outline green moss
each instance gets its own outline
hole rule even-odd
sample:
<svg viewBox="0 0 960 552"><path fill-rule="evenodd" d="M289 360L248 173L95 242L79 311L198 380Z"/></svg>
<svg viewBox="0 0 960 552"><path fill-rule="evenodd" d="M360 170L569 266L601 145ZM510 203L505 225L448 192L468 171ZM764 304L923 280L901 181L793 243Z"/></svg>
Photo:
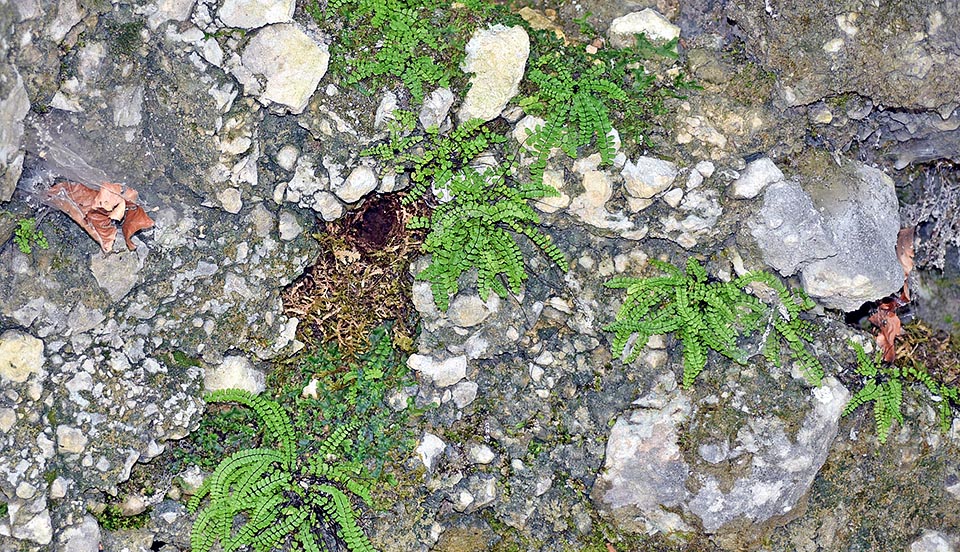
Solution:
<svg viewBox="0 0 960 552"><path fill-rule="evenodd" d="M106 28L107 34L110 40L108 44L110 52L116 56L132 56L141 44L141 32L145 27L145 23L141 20L124 23L112 22L107 23Z"/></svg>
<svg viewBox="0 0 960 552"><path fill-rule="evenodd" d="M130 516L124 516L118 506L111 505L106 507L102 512L94 515L100 526L109 531L114 531L143 528L149 522L150 516L150 509L136 515Z"/></svg>

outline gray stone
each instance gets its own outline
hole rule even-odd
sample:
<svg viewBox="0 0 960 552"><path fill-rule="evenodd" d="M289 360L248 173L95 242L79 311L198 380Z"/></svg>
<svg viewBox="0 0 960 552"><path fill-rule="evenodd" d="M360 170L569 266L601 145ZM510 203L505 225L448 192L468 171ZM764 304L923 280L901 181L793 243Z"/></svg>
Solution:
<svg viewBox="0 0 960 552"><path fill-rule="evenodd" d="M427 355L414 354L409 357L407 361L408 366L415 371L419 372L429 381L438 387L448 387L454 385L466 376L467 358L463 355L452 357L442 361L438 361Z"/></svg>
<svg viewBox="0 0 960 552"><path fill-rule="evenodd" d="M784 175L769 158L763 157L749 163L745 169L741 172L740 177L731 183L731 192L732 196L738 199L748 199L756 197L766 186L784 180Z"/></svg>
<svg viewBox="0 0 960 552"><path fill-rule="evenodd" d="M231 187L222 190L217 194L217 198L221 205L224 211L231 214L235 214L239 213L243 206L240 189Z"/></svg>
<svg viewBox="0 0 960 552"><path fill-rule="evenodd" d="M466 328L476 326L480 324L489 317L491 311L487 304L476 294L460 294L451 301L447 315L450 321L457 326Z"/></svg>
<svg viewBox="0 0 960 552"><path fill-rule="evenodd" d="M60 425L56 427L57 443L58 450L63 453L78 454L84 451L88 443L88 438L80 429L65 425Z"/></svg>
<svg viewBox="0 0 960 552"><path fill-rule="evenodd" d="M100 310L93 308L89 308L81 302L74 307L67 319L68 327L72 334L83 333L96 327L107 318Z"/></svg>
<svg viewBox="0 0 960 552"><path fill-rule="evenodd" d="M144 90L142 86L138 85L121 86L117 91L113 101L113 121L115 126L120 127L130 127L138 125L141 121L142 115L141 115L144 97Z"/></svg>
<svg viewBox="0 0 960 552"><path fill-rule="evenodd" d="M326 185L322 178L317 173L315 162L312 158L305 156L301 156L296 163L296 169L293 178L286 184L285 195L285 200L291 202L300 204L300 206L310 208L312 205L312 198L319 192L326 190Z"/></svg>
<svg viewBox="0 0 960 552"><path fill-rule="evenodd" d="M275 23L285 23L291 21L293 17L295 6L294 0L225 0L217 13L224 26L247 29L254 29Z"/></svg>
<svg viewBox="0 0 960 552"><path fill-rule="evenodd" d="M880 170L861 165L848 178L846 186L810 190L812 199L824 216L825 225L838 251L836 256L811 262L801 270L801 279L804 289L826 306L850 312L856 310L865 302L881 298L895 292L903 286L904 274L895 252L895 248L899 231L899 206L892 179Z"/></svg>
<svg viewBox="0 0 960 552"><path fill-rule="evenodd" d="M251 361L245 357L239 356L226 356L220 365L213 367L206 367L204 375L204 387L207 392L212 392L217 390L234 388L246 390L256 395L261 393L265 388L265 375L261 371L256 369Z"/></svg>
<svg viewBox="0 0 960 552"><path fill-rule="evenodd" d="M909 552L957 552L960 547L960 538L934 530L924 529L921 537L910 545Z"/></svg>
<svg viewBox="0 0 960 552"><path fill-rule="evenodd" d="M368 193L376 189L378 183L376 174L372 168L364 165L360 165L353 170L350 174L339 186L335 186L332 190L337 197L346 203L354 203L358 201Z"/></svg>
<svg viewBox="0 0 960 552"><path fill-rule="evenodd" d="M82 20L84 15L78 8L76 0L58 0L56 11L56 16L50 23L47 29L47 34L53 42L58 43L63 40L70 31Z"/></svg>
<svg viewBox="0 0 960 552"><path fill-rule="evenodd" d="M139 273L143 265L139 251L122 251L117 253L105 254L97 252L90 255L90 270L99 285L115 303L126 296L137 284L139 280Z"/></svg>
<svg viewBox="0 0 960 552"><path fill-rule="evenodd" d="M425 432L420 444L416 447L415 451L426 468L428 472L432 472L436 466L439 459L446 447L445 443L438 437L428 432Z"/></svg>
<svg viewBox="0 0 960 552"><path fill-rule="evenodd" d="M62 530L58 539L63 543L60 550L63 552L93 552L99 549L101 536L100 532L100 528L96 520L91 515L85 515L80 523L70 526Z"/></svg>
<svg viewBox="0 0 960 552"><path fill-rule="evenodd" d="M8 94L5 98L0 98L0 202L10 201L21 173L24 156L20 147L24 129L23 122L30 108L30 103L22 79L14 66L13 73L16 79Z"/></svg>
<svg viewBox="0 0 960 552"><path fill-rule="evenodd" d="M258 95L258 100L266 106L276 102L288 107L291 113L298 114L303 111L327 69L329 54L326 46L318 44L305 33L295 24L275 24L263 28L257 32L247 45L242 54L242 67L255 75L260 75L266 80L261 89L251 91L245 82L245 93Z"/></svg>
<svg viewBox="0 0 960 552"><path fill-rule="evenodd" d="M40 373L45 362L43 341L25 333L15 330L7 330L0 337L0 378L13 382L25 382L31 374Z"/></svg>
<svg viewBox="0 0 960 552"><path fill-rule="evenodd" d="M285 170L292 171L297 165L298 157L300 152L295 145L288 144L279 149L276 157L276 161L279 166Z"/></svg>
<svg viewBox="0 0 960 552"><path fill-rule="evenodd" d="M663 397L647 397L646 401L655 402L661 407L640 409L631 414L618 417L608 439L603 470L597 479L591 495L600 508L611 513L619 526L629 531L651 533L660 531L668 533L690 529L678 515L667 510L680 506L690 495L684 484L690 472L678 444L680 425L690 416L691 408L690 401L675 389L670 395Z"/></svg>
<svg viewBox="0 0 960 552"><path fill-rule="evenodd" d="M419 114L419 121L424 128L436 127L440 128L447 116L455 98L451 90L447 88L439 88L431 93L425 98Z"/></svg>
<svg viewBox="0 0 960 552"><path fill-rule="evenodd" d="M795 181L785 181L770 185L764 194L762 206L756 217L748 222L751 234L757 241L763 255L764 262L786 276L792 275L805 265L814 260L823 259L836 255L838 251L826 229L823 218L810 197Z"/></svg>
<svg viewBox="0 0 960 552"><path fill-rule="evenodd" d="M452 393L452 397L455 405L459 408L464 408L473 402L477 395L479 387L477 383L466 381L461 381L454 386Z"/></svg>
<svg viewBox="0 0 960 552"><path fill-rule="evenodd" d="M813 407L805 417L794 441L788 437L783 421L775 417L754 418L738 434L739 446L732 453L737 454L750 453L746 475L735 480L732 487L721 488L721 481L711 475L701 474L702 486L688 504L689 510L700 518L706 531L712 533L736 519L745 518L755 523L762 523L770 518L790 512L807 493L814 478L827 457L832 443L838 432L840 415L850 396L848 390L834 378L830 377L824 380L822 385L811 390Z"/></svg>
<svg viewBox="0 0 960 552"><path fill-rule="evenodd" d="M495 453L491 450L489 446L481 444L471 444L467 451L467 456L470 461L475 464L489 464L495 459Z"/></svg>
<svg viewBox="0 0 960 552"><path fill-rule="evenodd" d="M374 126L375 129L380 129L389 121L394 120L393 113L399 106L397 95L390 91L387 91L384 95L379 104L375 113Z"/></svg>
<svg viewBox="0 0 960 552"><path fill-rule="evenodd" d="M650 157L641 156L634 162L627 161L621 173L627 193L635 198L644 199L649 199L670 188L673 184L678 173L678 169L674 163Z"/></svg>
<svg viewBox="0 0 960 552"><path fill-rule="evenodd" d="M327 192L320 192L314 196L314 200L312 206L313 210L319 213L324 221L332 221L338 219L344 214L344 206L339 202L334 194Z"/></svg>
<svg viewBox="0 0 960 552"><path fill-rule="evenodd" d="M502 25L496 25L486 29L478 29L466 46L466 56L463 63L463 71L472 74L470 81L471 86L461 106L458 116L461 123L475 118L488 121L498 116L507 104L518 92L530 48L529 38L522 27L506 27Z"/></svg>
<svg viewBox="0 0 960 552"><path fill-rule="evenodd" d="M296 215L288 211L281 211L279 218L279 236L282 241L290 241L299 236L302 232L302 228L297 219Z"/></svg>
<svg viewBox="0 0 960 552"><path fill-rule="evenodd" d="M786 276L799 271L805 291L826 306L850 312L857 309L865 302L882 298L898 290L904 283L903 269L896 257L895 248L899 227L899 208L892 180L878 169L848 163L839 169L828 165L826 172L808 180L806 188L792 182L781 182L769 186L764 194L764 204L757 216L749 222L751 233L758 242L765 261Z"/></svg>
<svg viewBox="0 0 960 552"><path fill-rule="evenodd" d="M673 24L657 11L650 8L641 11L631 13L615 19L611 22L608 33L611 45L616 48L622 48L635 45L635 35L643 33L652 42L662 44L680 36L680 28Z"/></svg>
<svg viewBox="0 0 960 552"><path fill-rule="evenodd" d="M13 537L20 540L28 540L41 545L48 545L52 541L53 535L53 530L49 510L45 509L30 517L24 522L18 522L13 528ZM25 518L30 515L29 510L25 509L20 511L18 517Z"/></svg>
<svg viewBox="0 0 960 552"><path fill-rule="evenodd" d="M179 21L184 21L188 19L192 10L196 0L157 0L152 10L147 19L148 27L152 30L156 30L160 24L170 20Z"/></svg>

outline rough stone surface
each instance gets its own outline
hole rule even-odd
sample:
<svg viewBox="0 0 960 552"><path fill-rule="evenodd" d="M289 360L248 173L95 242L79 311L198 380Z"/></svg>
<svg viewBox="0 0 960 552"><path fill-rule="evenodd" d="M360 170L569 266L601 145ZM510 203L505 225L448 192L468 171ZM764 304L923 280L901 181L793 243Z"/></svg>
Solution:
<svg viewBox="0 0 960 552"><path fill-rule="evenodd" d="M838 251L825 226L823 218L810 197L796 182L786 181L770 185L764 194L762 206L756 217L749 222L751 234L757 241L763 254L764 262L786 276L791 275L813 260L824 259L834 256Z"/></svg>
<svg viewBox="0 0 960 552"><path fill-rule="evenodd" d="M436 467L440 457L446 446L444 442L438 437L432 433L426 432L421 440L420 444L416 447L416 452L428 472L432 472Z"/></svg>
<svg viewBox="0 0 960 552"><path fill-rule="evenodd" d="M910 545L909 552L956 552L960 547L960 538L937 531L925 529L920 538Z"/></svg>
<svg viewBox="0 0 960 552"><path fill-rule="evenodd" d="M726 5L726 16L731 18L745 37L748 51L756 54L766 67L780 67L781 97L785 105L806 105L834 94L856 92L887 108L934 109L957 102L956 90L960 89L960 74L953 69L960 60L960 54L955 47L960 31L956 25L948 24L960 17L960 6L950 2L926 2L918 0L899 3L889 11L884 5L869 4L837 10L836 5L828 0L819 0L775 7L763 0L750 0Z"/></svg>
<svg viewBox="0 0 960 552"><path fill-rule="evenodd" d="M731 184L731 192L734 197L740 199L748 199L756 197L765 187L771 184L782 181L784 177L783 173L776 166L771 159L764 157L749 163L738 179Z"/></svg>
<svg viewBox="0 0 960 552"><path fill-rule="evenodd" d="M608 34L612 47L623 48L635 44L635 35L643 33L652 41L656 43L664 43L680 36L680 27L673 24L657 11L650 7L640 11L631 13L615 19L611 22Z"/></svg>
<svg viewBox="0 0 960 552"><path fill-rule="evenodd" d="M766 262L786 276L800 270L805 291L827 306L850 312L857 309L865 302L884 297L903 286L903 269L896 257L895 248L899 227L898 204L892 180L878 169L848 164L815 179L806 179L804 188L794 183L782 182L770 186L764 196L764 203L757 217L750 222L751 232L759 244Z"/></svg>
<svg viewBox="0 0 960 552"><path fill-rule="evenodd" d="M226 26L247 29L255 29L269 24L290 22L292 19L295 7L295 0L225 0L216 14Z"/></svg>
<svg viewBox="0 0 960 552"><path fill-rule="evenodd" d="M13 194L17 181L20 177L24 154L20 149L24 128L23 122L30 108L30 102L22 80L14 66L12 71L14 82L5 96L0 95L0 202L9 201Z"/></svg>
<svg viewBox="0 0 960 552"><path fill-rule="evenodd" d="M410 368L420 373L437 387L448 387L453 385L463 379L466 375L467 360L465 356L455 356L442 361L438 361L429 356L416 354L409 357L407 363Z"/></svg>
<svg viewBox="0 0 960 552"><path fill-rule="evenodd" d="M447 88L439 88L431 93L425 98L418 117L421 124L424 128L436 127L440 128L443 123L446 119L455 98L451 90Z"/></svg>
<svg viewBox="0 0 960 552"><path fill-rule="evenodd" d="M649 199L670 188L673 184L678 173L676 165L671 162L650 157L641 156L637 158L636 162L627 161L621 173L627 193L636 198L643 199Z"/></svg>
<svg viewBox="0 0 960 552"><path fill-rule="evenodd" d="M737 479L730 489L721 489L720 481L708 475L700 477L701 487L688 504L690 511L698 516L707 532L715 532L725 525L741 517L760 523L791 511L808 490L829 452L832 441L837 434L840 415L850 396L846 388L833 378L827 378L822 385L811 392L813 408L804 419L795 439L787 437L783 422L774 417L758 418L737 434L740 445L733 450L731 454L750 453L749 467L745 476Z"/></svg>
<svg viewBox="0 0 960 552"><path fill-rule="evenodd" d="M245 357L239 356L226 356L219 366L207 368L204 377L204 386L207 392L212 392L218 390L236 388L248 391L256 395L261 393L265 388L265 375L261 371L256 369L251 361Z"/></svg>
<svg viewBox="0 0 960 552"><path fill-rule="evenodd" d="M7 330L0 337L0 377L10 382L24 382L33 374L41 372L45 360L44 355L44 345L43 341L23 332L12 330Z"/></svg>
<svg viewBox="0 0 960 552"><path fill-rule="evenodd" d="M243 68L255 75L261 75L265 82L254 85L250 82L244 83L245 93L257 96L260 102L265 104L278 103L287 106L292 113L301 113L327 70L329 55L326 46L319 45L294 24L275 24L263 28L256 33L243 51L242 60Z"/></svg>
<svg viewBox="0 0 960 552"><path fill-rule="evenodd" d="M470 80L471 86L458 113L459 121L464 122L476 118L487 121L497 117L504 108L509 100L517 94L520 80L522 79L530 48L529 38L522 27L506 27L499 24L489 28L476 31L466 47L466 57L463 63L463 71L474 74Z"/></svg>
<svg viewBox="0 0 960 552"><path fill-rule="evenodd" d="M346 179L342 181L341 185L333 187L332 191L338 198L346 203L353 203L359 200L377 187L378 181L375 171L371 168L367 166L362 165L355 168Z"/></svg>
<svg viewBox="0 0 960 552"><path fill-rule="evenodd" d="M691 413L691 403L677 391L675 383L666 384L675 391L661 397L647 396L642 402L651 406L619 417L612 428L606 448L604 466L591 494L601 508L611 511L621 526L635 532L648 532L685 530L687 526L678 515L667 509L677 507L689 498L689 492L684 486L690 471L678 446L679 426Z"/></svg>
<svg viewBox="0 0 960 552"><path fill-rule="evenodd" d="M896 257L895 246L899 231L898 204L893 181L880 170L860 165L849 177L848 184L842 188L835 187L809 190L814 202L824 215L826 229L831 235L838 252L837 256L811 262L801 271L801 279L805 290L825 305L847 311L856 310L865 302L884 297L897 291L903 284L903 269Z"/></svg>

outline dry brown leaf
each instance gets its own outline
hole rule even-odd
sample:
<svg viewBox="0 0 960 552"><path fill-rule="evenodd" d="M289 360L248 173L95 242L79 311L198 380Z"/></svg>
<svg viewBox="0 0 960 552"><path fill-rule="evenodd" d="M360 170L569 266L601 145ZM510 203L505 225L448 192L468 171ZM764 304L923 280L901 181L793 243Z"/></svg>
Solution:
<svg viewBox="0 0 960 552"><path fill-rule="evenodd" d="M908 227L900 230L897 237L896 251L898 259L903 268L905 276L912 272L914 266L914 245L915 227Z"/></svg>
<svg viewBox="0 0 960 552"><path fill-rule="evenodd" d="M361 258L361 254L357 251L350 249L334 249L333 254L335 258L339 263L346 264L350 264L357 261Z"/></svg>
<svg viewBox="0 0 960 552"><path fill-rule="evenodd" d="M875 313L869 317L869 321L880 330L876 338L877 345L883 352L883 360L886 362L893 362L896 356L896 338L902 333L902 323L895 310L902 304L896 299L885 299L880 305Z"/></svg>
<svg viewBox="0 0 960 552"><path fill-rule="evenodd" d="M143 229L149 228L154 226L154 222L146 213L143 208L136 204L127 202L125 216L122 223L121 228L128 249L132 251L137 247L131 240L134 234Z"/></svg>
<svg viewBox="0 0 960 552"><path fill-rule="evenodd" d="M54 185L47 191L46 202L68 215L96 241L104 252L110 252L116 239L117 227L114 221L123 220L122 229L127 247L132 251L136 247L129 238L139 230L153 226L153 221L135 201L138 197L136 190L113 183L104 183L98 191L80 183L68 182L61 182Z"/></svg>

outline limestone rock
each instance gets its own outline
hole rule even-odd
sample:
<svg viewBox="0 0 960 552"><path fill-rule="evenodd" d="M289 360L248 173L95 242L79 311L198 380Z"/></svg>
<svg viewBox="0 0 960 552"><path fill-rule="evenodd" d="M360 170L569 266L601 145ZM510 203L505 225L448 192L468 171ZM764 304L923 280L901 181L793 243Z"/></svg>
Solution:
<svg viewBox="0 0 960 552"><path fill-rule="evenodd" d="M454 96L451 90L447 88L439 88L425 98L419 114L419 121L424 128L435 127L439 128L445 120L454 101Z"/></svg>
<svg viewBox="0 0 960 552"><path fill-rule="evenodd" d="M227 356L219 366L205 368L204 385L206 391L210 392L218 390L236 388L245 390L255 394L260 394L265 388L265 375L261 371L256 369L251 361L245 357L239 356Z"/></svg>
<svg viewBox="0 0 960 552"><path fill-rule="evenodd" d="M765 157L750 162L738 178L731 185L731 192L733 197L740 199L748 199L756 197L765 187L773 183L782 181L785 178L783 174L769 158Z"/></svg>
<svg viewBox="0 0 960 552"><path fill-rule="evenodd" d="M294 13L295 5L294 0L225 0L217 13L223 24L229 27L248 29L254 29L275 23L285 23L291 21Z"/></svg>
<svg viewBox="0 0 960 552"><path fill-rule="evenodd" d="M664 509L680 506L690 495L684 484L690 472L678 444L680 425L690 415L691 407L689 400L676 390L670 395L661 399L667 402L658 408L642 409L616 419L606 446L606 458L603 469L595 484L591 495L600 508L611 512L620 527L637 532L669 532L689 529L678 515Z"/></svg>
<svg viewBox="0 0 960 552"><path fill-rule="evenodd" d="M446 447L445 443L438 437L428 432L425 432L420 444L416 447L416 452L426 468L428 472L432 472L436 466L439 459Z"/></svg>
<svg viewBox="0 0 960 552"><path fill-rule="evenodd" d="M86 552L98 550L101 536L99 526L96 520L90 515L85 515L81 523L68 527L61 532L59 539L64 543L62 548L63 552Z"/></svg>
<svg viewBox="0 0 960 552"><path fill-rule="evenodd" d="M680 28L673 24L657 11L650 8L628 14L613 20L610 25L608 33L612 47L621 48L632 46L635 42L635 35L644 33L648 39L655 43L665 43L679 36Z"/></svg>
<svg viewBox="0 0 960 552"><path fill-rule="evenodd" d="M447 315L451 322L460 327L466 328L476 326L482 323L491 313L486 303L478 296L474 294L465 294L456 296L451 302Z"/></svg>
<svg viewBox="0 0 960 552"><path fill-rule="evenodd" d="M509 101L517 94L524 71L530 48L529 38L522 27L506 27L502 25L496 25L486 29L477 30L466 46L466 56L462 67L465 72L473 74L470 80L471 85L458 114L458 119L462 122L477 118L488 121L498 116Z"/></svg>
<svg viewBox="0 0 960 552"><path fill-rule="evenodd" d="M147 18L147 25L152 30L156 30L163 23L170 20L179 21L184 21L188 19L193 8L196 0L157 0L155 6L150 6L154 9Z"/></svg>
<svg viewBox="0 0 960 552"><path fill-rule="evenodd" d="M88 443L88 439L79 428L63 425L59 425L56 429L57 442L58 450L65 453L78 454L84 451Z"/></svg>
<svg viewBox="0 0 960 552"><path fill-rule="evenodd" d="M44 342L26 333L15 330L8 330L0 336L0 377L8 381L17 382L25 382L31 374L40 372L44 363Z"/></svg>
<svg viewBox="0 0 960 552"><path fill-rule="evenodd" d="M407 363L410 368L420 373L437 387L448 387L454 385L466 376L467 358L463 355L452 357L442 361L438 361L427 355L414 354L409 357Z"/></svg>
<svg viewBox="0 0 960 552"><path fill-rule="evenodd" d="M880 170L853 163L847 163L840 167L826 165L825 171L808 180L805 188L785 183L773 184L764 195L764 206L756 219L751 222L751 232L757 240L766 261L786 275L799 268L805 291L826 306L850 312L856 310L865 302L884 297L898 290L903 284L903 270L894 252L899 228L899 207L893 181Z"/></svg>
<svg viewBox="0 0 960 552"><path fill-rule="evenodd" d="M627 161L621 173L628 194L638 199L649 199L666 190L672 186L678 173L677 167L674 163L650 157L641 156L634 162Z"/></svg>
<svg viewBox="0 0 960 552"><path fill-rule="evenodd" d="M787 436L783 422L775 417L765 417L754 420L737 434L742 448L751 453L748 470L727 489L722 489L720 481L711 475L700 477L704 484L689 502L689 510L700 518L705 529L712 533L733 520L742 517L758 523L791 511L808 491L813 480L829 453L831 444L838 431L840 415L849 398L849 392L833 377L825 379L822 385L812 390L812 409L803 420L794 440Z"/></svg>
<svg viewBox="0 0 960 552"><path fill-rule="evenodd" d="M796 182L786 181L770 185L764 194L763 205L755 218L748 222L752 235L757 241L763 254L764 262L786 276L792 275L803 266L812 260L823 259L836 255L837 250L830 235L827 233L822 215L815 207L811 198Z"/></svg>
<svg viewBox="0 0 960 552"><path fill-rule="evenodd" d="M925 529L919 538L910 545L909 552L957 552L960 548L960 537L956 536L952 536L941 532Z"/></svg>
<svg viewBox="0 0 960 552"><path fill-rule="evenodd" d="M13 72L16 78L15 82L6 97L0 98L0 202L10 201L21 173L24 156L20 148L20 144L24 129L23 121L30 109L30 103L21 77L14 67Z"/></svg>
<svg viewBox="0 0 960 552"><path fill-rule="evenodd" d="M135 251L123 251L113 254L103 255L98 251L90 255L90 270L99 285L115 303L126 296L137 284L139 280L139 273L143 265L143 257L146 253L145 247L141 246Z"/></svg>
<svg viewBox="0 0 960 552"><path fill-rule="evenodd" d="M282 241L291 241L300 235L303 230L297 219L296 215L288 211L281 211L279 218L279 236Z"/></svg>
<svg viewBox="0 0 960 552"><path fill-rule="evenodd" d="M358 201L368 193L376 189L378 183L376 174L373 169L364 165L355 168L345 180L338 186L333 187L333 192L340 199L346 203L354 203Z"/></svg>
<svg viewBox="0 0 960 552"><path fill-rule="evenodd" d="M261 90L252 91L245 82L245 92L249 94L257 94L259 101L265 105L276 103L286 105L293 114L301 113L327 70L329 54L326 46L318 44L299 28L296 24L285 23L267 26L258 31L247 45L242 54L242 67L255 75L261 75L265 80Z"/></svg>

